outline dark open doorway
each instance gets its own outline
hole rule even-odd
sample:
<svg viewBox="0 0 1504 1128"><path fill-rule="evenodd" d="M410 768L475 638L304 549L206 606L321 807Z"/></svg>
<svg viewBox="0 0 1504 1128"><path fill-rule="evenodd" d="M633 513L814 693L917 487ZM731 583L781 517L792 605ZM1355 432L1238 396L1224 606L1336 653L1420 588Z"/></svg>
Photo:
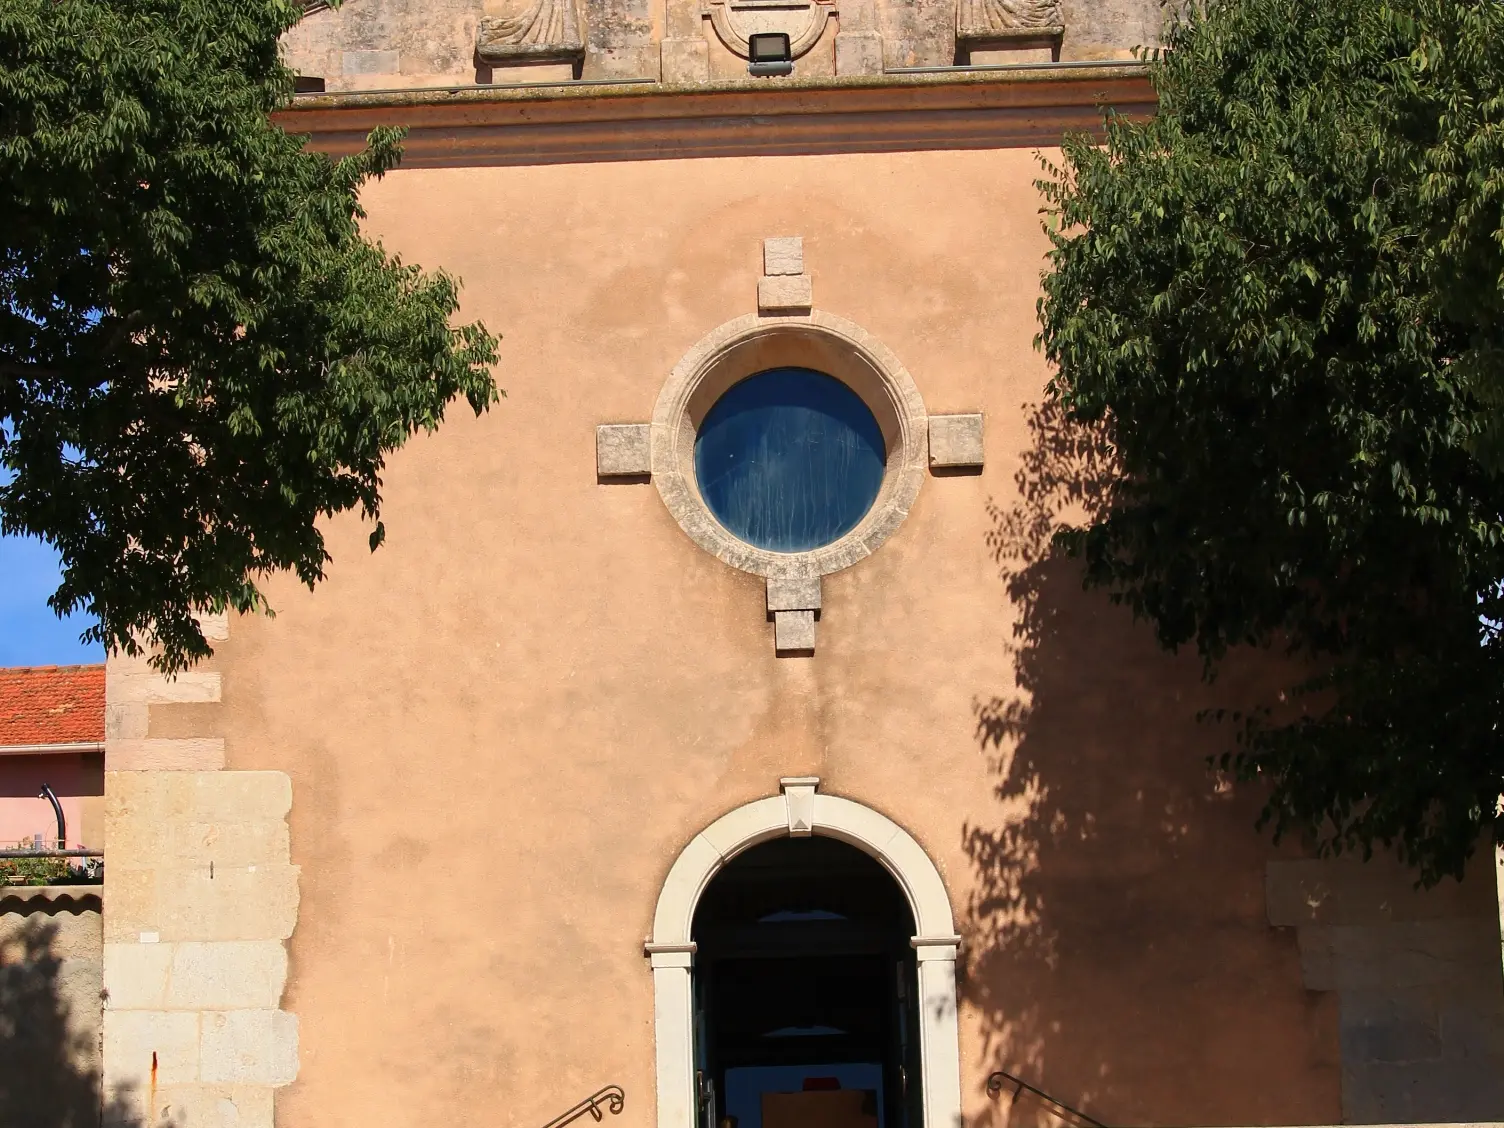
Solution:
<svg viewBox="0 0 1504 1128"><path fill-rule="evenodd" d="M727 1128L725 1117L735 1117L735 1128L920 1128L920 1086L912 914L895 880L868 854L831 838L776 839L740 854L715 877L701 899L694 919L696 1003L696 1064L702 1128Z"/></svg>

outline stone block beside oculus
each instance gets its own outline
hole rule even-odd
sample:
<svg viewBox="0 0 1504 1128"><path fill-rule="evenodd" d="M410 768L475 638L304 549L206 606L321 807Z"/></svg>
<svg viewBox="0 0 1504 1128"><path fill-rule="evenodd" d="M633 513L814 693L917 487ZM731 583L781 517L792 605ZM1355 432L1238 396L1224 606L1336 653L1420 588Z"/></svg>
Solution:
<svg viewBox="0 0 1504 1128"><path fill-rule="evenodd" d="M603 424L596 427L597 457L597 474L602 478L625 477L641 477L650 473L651 429L649 424Z"/></svg>
<svg viewBox="0 0 1504 1128"><path fill-rule="evenodd" d="M932 468L980 468L983 464L983 416L979 413L947 415L933 415L929 417L929 463Z"/></svg>

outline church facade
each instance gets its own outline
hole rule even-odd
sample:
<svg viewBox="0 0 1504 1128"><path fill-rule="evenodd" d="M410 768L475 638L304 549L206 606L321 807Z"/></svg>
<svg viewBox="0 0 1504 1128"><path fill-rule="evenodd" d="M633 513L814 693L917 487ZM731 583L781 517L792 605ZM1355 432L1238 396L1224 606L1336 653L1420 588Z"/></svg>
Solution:
<svg viewBox="0 0 1504 1128"><path fill-rule="evenodd" d="M384 478L386 544L373 555L354 516L329 522L330 576L312 594L283 577L267 589L276 616L209 621L215 657L170 681L135 660L110 659L105 680L104 1092L120 1123L307 1128L472 1124L542 1128L572 1114L634 1128L997 1128L1007 1125L1295 1125L1504 1119L1504 991L1495 857L1482 849L1466 879L1421 894L1392 862L1321 861L1253 830L1260 797L1207 769L1229 734L1197 719L1206 708L1255 701L1285 677L1269 654L1243 655L1209 688L1193 656L1172 656L1048 546L1051 528L1088 512L1097 466L1045 406L1046 365L1032 343L1046 243L1036 182L1062 133L1154 107L1133 48L1156 43L1162 10L1155 0L351 0L310 10L285 47L305 91L279 119L325 152L350 153L377 124L409 129L404 166L365 190L368 228L393 253L462 279L462 316L501 332L500 403L478 419L462 410L392 458Z"/></svg>

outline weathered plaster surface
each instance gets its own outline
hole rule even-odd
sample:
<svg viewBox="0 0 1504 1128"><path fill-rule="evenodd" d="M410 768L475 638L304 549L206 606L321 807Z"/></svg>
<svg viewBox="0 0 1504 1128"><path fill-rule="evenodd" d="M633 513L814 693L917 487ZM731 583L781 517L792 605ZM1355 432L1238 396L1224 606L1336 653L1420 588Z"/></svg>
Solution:
<svg viewBox="0 0 1504 1128"><path fill-rule="evenodd" d="M1237 662L1213 690L1105 599L1083 593L1075 569L1029 540L1027 456L1052 449L1038 404L1048 372L1031 344L1042 254L1033 152L1023 149L396 171L366 192L372 232L410 259L463 277L463 313L502 331L504 402L477 421L463 411L395 456L385 476L387 545L371 555L358 519L327 524L334 565L316 594L275 580L276 619L242 619L215 661L223 677L217 727L229 769L284 771L293 782L292 861L303 868L284 1007L297 1016L302 1067L277 1099L280 1128L467 1123L541 1124L605 1083L622 1084L638 1123L653 1123L653 976L640 951L665 874L685 841L783 776L820 775L822 791L874 807L911 832L942 871L964 940L959 985L963 1112L969 1125L1001 1126L1006 1112L983 1092L988 1070L1004 1066L1108 1123L1331 1124L1344 1119L1341 993L1307 988L1296 929L1270 926L1265 867L1283 856L1251 829L1259 798L1220 786L1204 762L1222 744L1196 713L1268 686L1277 673L1253 660ZM924 479L908 516L877 553L823 579L816 655L789 661L769 647L765 580L724 564L685 535L652 486L601 487L596 474L596 424L646 418L673 367L716 326L751 315L766 236L798 232L822 308L851 320L900 357L933 413L984 412L988 458L980 474Z"/></svg>
<svg viewBox="0 0 1504 1128"><path fill-rule="evenodd" d="M805 775L894 819L936 862L958 915L962 1109L968 1126L1002 1128L1010 1113L984 1093L988 1071L1003 1066L1107 1123L1313 1124L1493 1108L1499 952L1492 873L1435 896L1466 909L1376 922L1367 876L1348 881L1328 920L1291 916L1285 891L1308 863L1251 831L1260 798L1209 776L1204 762L1225 740L1196 716L1284 682L1265 658L1239 655L1215 689L1081 581L1041 534L1067 509L1074 465L1039 405L1048 373L1031 344L1043 252L1033 147L1067 121L1055 99L1077 75L1072 124L1090 126L1103 94L1142 75L1011 72L1008 81L875 74L874 54L891 67L952 62L955 7L929 0L843 9L790 82L754 86L694 2L668 0L660 11L586 3L584 78L661 64L664 84L308 99L321 146L347 152L377 120L413 123L410 165L367 189L370 231L407 258L463 278L463 312L502 332L504 402L479 421L462 412L394 457L384 478L388 543L373 556L354 517L327 523L334 564L317 594L274 580L275 619L243 619L211 665L172 689L121 666L109 754L151 771L111 773L112 839L139 836L106 894L121 905L107 940L141 992L107 1030L129 1082L150 1044L180 1110L236 1110L243 1123L290 1128L542 1123L608 1082L651 1124L654 976L640 955L658 890L683 843L780 777ZM810 297L901 359L928 411L984 415L988 451L980 473L920 482L882 548L823 579L816 655L781 661L767 644L769 613L788 641L812 642L815 618L687 536L656 488L600 488L596 424L648 418L669 374L718 326L756 315L766 236L795 231L820 283ZM473 82L473 26L486 6L349 0L335 21L295 31L288 56L335 89ZM1157 2L1065 3L1063 58L1118 58L1157 35ZM198 782L223 764L251 790L211 818ZM205 844L230 848L231 897L207 885ZM296 803L268 802L270 781L291 780Z"/></svg>
<svg viewBox="0 0 1504 1128"><path fill-rule="evenodd" d="M0 888L0 1051L0 1121L10 1127L67 1125L71 1128L97 1128L100 1122L100 1055L102 947L99 887Z"/></svg>

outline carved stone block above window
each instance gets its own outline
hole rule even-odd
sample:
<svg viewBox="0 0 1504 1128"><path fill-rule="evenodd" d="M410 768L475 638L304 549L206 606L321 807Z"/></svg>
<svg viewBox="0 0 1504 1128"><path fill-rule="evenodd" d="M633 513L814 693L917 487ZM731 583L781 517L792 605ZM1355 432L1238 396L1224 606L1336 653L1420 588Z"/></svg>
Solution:
<svg viewBox="0 0 1504 1128"><path fill-rule="evenodd" d="M763 275L758 282L758 309L761 314L806 313L812 306L812 278L805 272L803 240L799 235L764 238L763 249Z"/></svg>
<svg viewBox="0 0 1504 1128"><path fill-rule="evenodd" d="M768 276L796 276L804 274L803 239L799 235L788 237L771 237L764 240L764 264L763 275Z"/></svg>
<svg viewBox="0 0 1504 1128"><path fill-rule="evenodd" d="M758 284L758 308L760 313L790 313L807 312L812 306L812 279L807 275L778 275L761 277Z"/></svg>

